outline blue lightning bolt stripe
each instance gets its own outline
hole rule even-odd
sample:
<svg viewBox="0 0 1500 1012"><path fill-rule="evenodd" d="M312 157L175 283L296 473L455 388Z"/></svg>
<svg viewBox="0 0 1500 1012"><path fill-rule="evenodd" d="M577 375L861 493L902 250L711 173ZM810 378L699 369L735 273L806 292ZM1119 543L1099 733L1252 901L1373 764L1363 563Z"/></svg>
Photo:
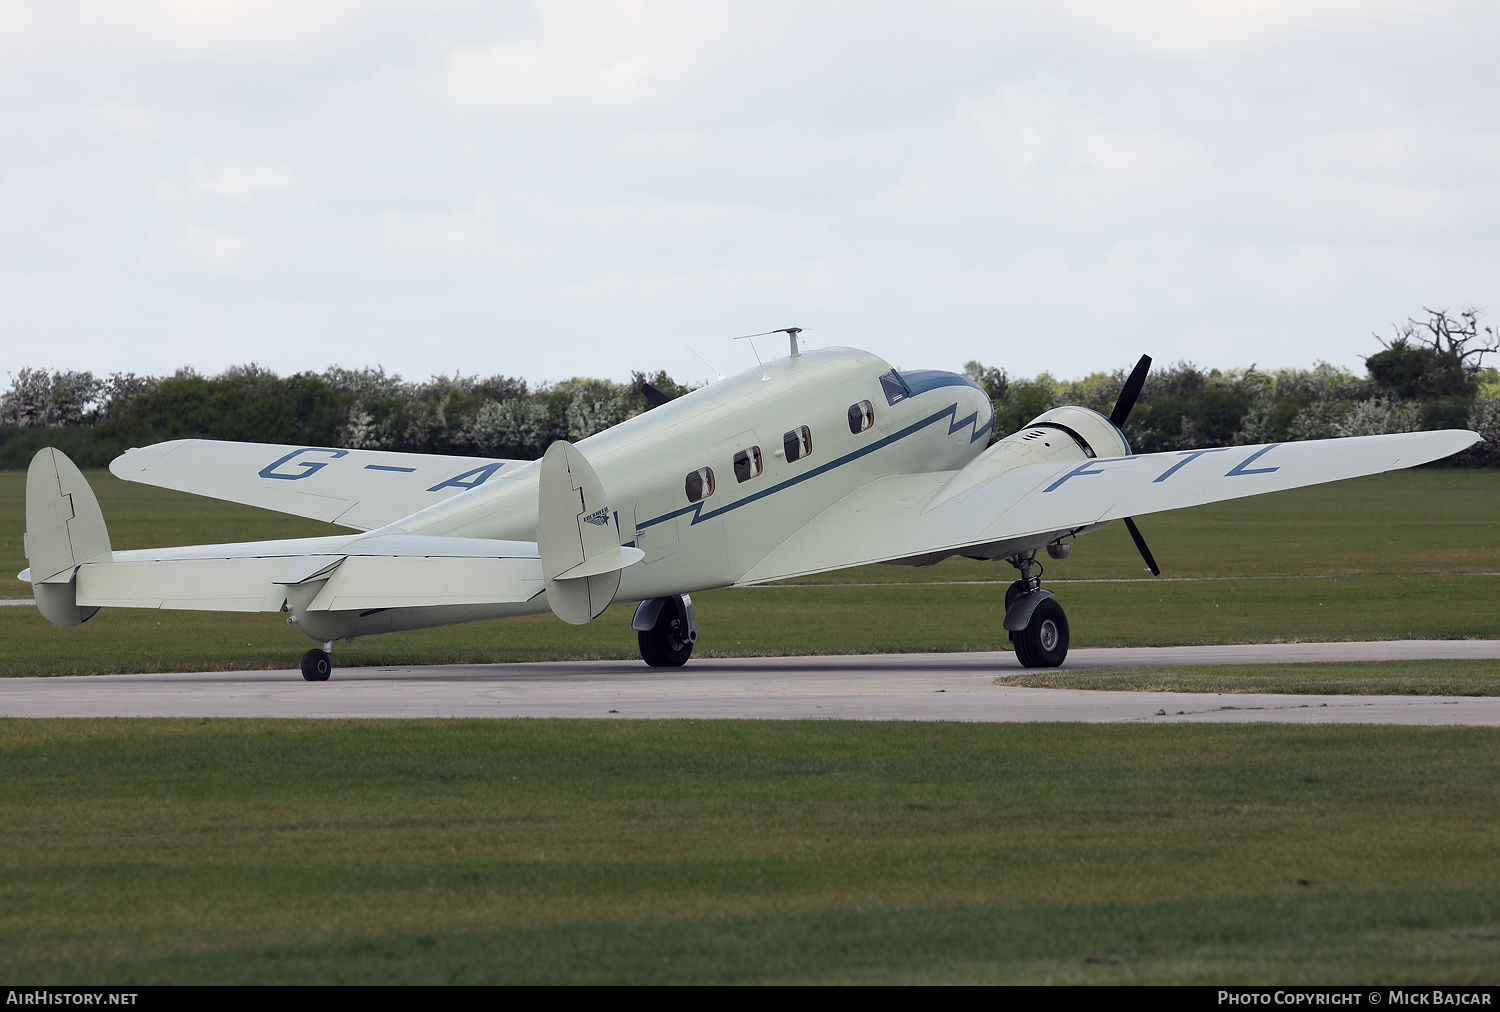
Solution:
<svg viewBox="0 0 1500 1012"><path fill-rule="evenodd" d="M842 466L912 435L940 421L949 421L948 435L956 434L966 427L973 427L969 440L971 444L988 435L994 424L993 413L983 426L978 425L978 410L961 419L957 417L958 406L956 402L950 406L857 450L755 493L713 510L705 510L706 502L701 501L639 523L637 528L642 529L691 513L693 525L717 517Z"/></svg>

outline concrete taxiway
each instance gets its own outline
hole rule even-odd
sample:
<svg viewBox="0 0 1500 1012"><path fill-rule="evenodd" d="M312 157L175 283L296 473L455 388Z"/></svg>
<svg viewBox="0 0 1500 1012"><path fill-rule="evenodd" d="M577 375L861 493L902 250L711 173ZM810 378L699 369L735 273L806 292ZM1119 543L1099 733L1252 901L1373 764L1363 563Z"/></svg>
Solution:
<svg viewBox="0 0 1500 1012"><path fill-rule="evenodd" d="M0 715L15 717L173 716L178 717L458 717L721 718L1006 721L1375 723L1500 726L1500 697L1214 694L1037 689L995 684L996 676L1021 670L1009 652L716 659L695 659L682 669L651 669L636 661L613 661L357 668L337 668L329 683L307 683L294 671L216 672L0 679ZM1500 641L1400 641L1376 643L1337 643L1074 650L1067 668L1276 663L1347 660L1500 659Z"/></svg>

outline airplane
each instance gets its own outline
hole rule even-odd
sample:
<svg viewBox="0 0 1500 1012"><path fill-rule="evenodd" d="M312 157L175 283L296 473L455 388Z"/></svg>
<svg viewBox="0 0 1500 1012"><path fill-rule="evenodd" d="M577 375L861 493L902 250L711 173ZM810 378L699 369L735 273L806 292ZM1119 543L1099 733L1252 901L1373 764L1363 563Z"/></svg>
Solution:
<svg viewBox="0 0 1500 1012"><path fill-rule="evenodd" d="M746 586L874 563L927 567L952 556L1008 562L1019 574L1006 593L1002 622L1022 666L1055 668L1067 658L1070 626L1053 592L1042 587L1038 554L1066 560L1078 537L1122 519L1152 573L1160 571L1132 517L1409 467L1449 456L1481 440L1474 431L1450 430L1134 454L1122 430L1147 376L1151 358L1142 355L1109 416L1081 406L1056 406L992 445L993 404L976 382L950 371L898 369L869 352L843 347L800 350L797 328L785 328L790 354L670 400L647 385L652 409L575 443L555 441L537 461L185 439L130 449L109 465L118 478L330 522L351 532L323 537L113 552L98 501L78 468L57 449L42 449L30 464L26 490L26 570L40 614L61 627L77 626L105 607L285 613L287 622L320 644L301 658L304 679L327 681L337 640L550 611L567 624L587 624L614 602L638 602L631 621L644 663L658 668L684 665L698 640L691 593Z"/></svg>

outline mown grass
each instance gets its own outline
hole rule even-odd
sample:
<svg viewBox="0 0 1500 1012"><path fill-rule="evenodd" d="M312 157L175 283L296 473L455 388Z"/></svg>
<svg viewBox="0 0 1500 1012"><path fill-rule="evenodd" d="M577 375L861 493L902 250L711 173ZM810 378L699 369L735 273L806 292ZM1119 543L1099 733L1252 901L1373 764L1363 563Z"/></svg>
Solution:
<svg viewBox="0 0 1500 1012"><path fill-rule="evenodd" d="M1494 638L1500 635L1500 577L1363 576L1321 580L1265 580L1155 583L1147 586L1079 583L1056 589L1069 617L1073 647L1434 638ZM1009 637L1002 627L1004 584L750 588L692 595L700 634L695 657L710 657L1010 650ZM106 609L78 629L53 628L31 607L0 607L0 676L200 670L291 669L312 643L276 615ZM546 615L361 639L336 646L336 663L345 666L435 663L472 663L639 657L636 634L628 628L634 605L616 605L587 626L574 628Z"/></svg>
<svg viewBox="0 0 1500 1012"><path fill-rule="evenodd" d="M1500 695L1500 660L1429 660L1425 661L1332 662L1242 665L1195 665L1176 667L1107 668L1083 670L1024 671L994 679L996 684L1032 687L1155 692L1487 696Z"/></svg>
<svg viewBox="0 0 1500 1012"><path fill-rule="evenodd" d="M1493 982L1500 973L1500 731L1476 728L998 725L831 722L321 721L0 720L0 975L33 983L1066 982Z"/></svg>

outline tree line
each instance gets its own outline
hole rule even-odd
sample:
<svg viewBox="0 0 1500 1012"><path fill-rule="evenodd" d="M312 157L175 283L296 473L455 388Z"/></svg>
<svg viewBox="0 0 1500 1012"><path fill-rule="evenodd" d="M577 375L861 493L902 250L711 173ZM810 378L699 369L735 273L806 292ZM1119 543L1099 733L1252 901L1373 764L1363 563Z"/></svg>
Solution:
<svg viewBox="0 0 1500 1012"><path fill-rule="evenodd" d="M22 368L0 400L0 468L23 468L42 445L58 445L82 466L100 467L128 447L186 437L535 459L557 438L576 441L649 409L644 383L672 398L692 390L661 371L633 373L629 383L583 378L533 385L516 377L438 376L416 383L378 369L334 369L283 376L251 364L208 377L186 368L166 378ZM1137 452L1450 428L1473 428L1488 441L1452 462L1459 466L1500 466L1500 372L1483 366L1483 356L1500 349L1496 328L1482 325L1477 307L1454 313L1431 310L1398 326L1366 360L1363 376L1322 362L1310 370L1202 369L1187 361L1152 369L1125 433ZM972 360L964 371L989 393L996 410L995 439L1014 431L1051 406L1080 403L1108 414L1126 379L1125 369L1072 380L1012 377L1003 369Z"/></svg>

